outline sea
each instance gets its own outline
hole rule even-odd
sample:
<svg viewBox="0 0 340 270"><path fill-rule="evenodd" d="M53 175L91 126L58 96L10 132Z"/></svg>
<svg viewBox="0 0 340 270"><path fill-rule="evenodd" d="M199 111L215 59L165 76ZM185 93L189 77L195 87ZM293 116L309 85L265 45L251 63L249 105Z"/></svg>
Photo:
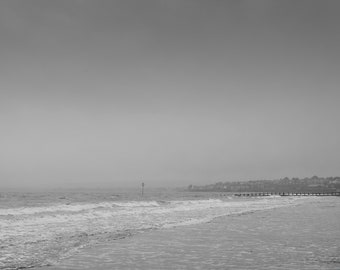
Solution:
<svg viewBox="0 0 340 270"><path fill-rule="evenodd" d="M146 190L142 197L140 190L128 189L130 190L84 190L25 192L0 192L0 269L19 269L44 267L57 265L64 260L71 257L85 249L129 238L133 238L147 232L162 231L208 223L215 219L222 217L245 215L263 211L273 211L277 209L297 206L317 202L320 198L311 197L285 196L239 197L226 193L192 192L161 189ZM340 232L330 232L338 236Z"/></svg>

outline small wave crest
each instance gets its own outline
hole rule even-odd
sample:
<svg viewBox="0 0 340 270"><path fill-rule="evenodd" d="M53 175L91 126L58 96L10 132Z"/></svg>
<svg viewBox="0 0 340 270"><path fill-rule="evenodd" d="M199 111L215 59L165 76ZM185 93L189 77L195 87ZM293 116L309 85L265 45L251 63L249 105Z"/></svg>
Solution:
<svg viewBox="0 0 340 270"><path fill-rule="evenodd" d="M113 205L121 207L127 207L131 208L138 207L158 207L161 205L156 201L129 201L125 202L114 202Z"/></svg>
<svg viewBox="0 0 340 270"><path fill-rule="evenodd" d="M113 203L104 202L106 203L90 204L58 204L49 206L39 207L24 207L16 208L0 209L0 216L5 216L9 215L13 216L24 215L29 215L46 213L57 212L79 212L81 211L93 209L99 207L111 207Z"/></svg>
<svg viewBox="0 0 340 270"><path fill-rule="evenodd" d="M24 207L16 208L0 209L0 216L11 216L28 215L43 214L56 213L75 212L79 212L91 210L96 209L101 209L119 207L131 208L140 207L158 207L161 205L156 201L119 201L115 202L106 202L86 204L60 204L42 207Z"/></svg>

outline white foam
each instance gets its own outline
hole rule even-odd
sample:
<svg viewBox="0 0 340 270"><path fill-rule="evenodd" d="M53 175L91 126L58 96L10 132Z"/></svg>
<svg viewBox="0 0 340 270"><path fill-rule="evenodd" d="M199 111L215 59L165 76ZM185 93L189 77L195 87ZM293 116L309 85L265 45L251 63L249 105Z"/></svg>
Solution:
<svg viewBox="0 0 340 270"><path fill-rule="evenodd" d="M103 203L79 204L59 204L42 207L24 207L16 208L0 209L0 216L3 215L29 215L41 213L62 212L77 212L85 210L87 210L99 207L108 207L112 206L112 203L104 202Z"/></svg>
<svg viewBox="0 0 340 270"><path fill-rule="evenodd" d="M126 201L128 202L121 201L113 202L90 203L84 204L59 204L42 207L26 207L14 208L0 209L0 216L13 215L11 216L25 215L40 214L44 214L56 212L79 212L99 208L125 207L156 207L161 206L155 201Z"/></svg>
<svg viewBox="0 0 340 270"><path fill-rule="evenodd" d="M129 202L114 202L113 204L117 206L124 207L157 207L161 205L158 202L154 201L131 201Z"/></svg>

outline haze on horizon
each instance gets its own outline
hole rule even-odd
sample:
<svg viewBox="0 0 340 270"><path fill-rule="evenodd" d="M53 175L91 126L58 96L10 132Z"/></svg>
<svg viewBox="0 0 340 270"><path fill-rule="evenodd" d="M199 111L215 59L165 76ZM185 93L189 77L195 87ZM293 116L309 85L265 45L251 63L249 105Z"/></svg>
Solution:
<svg viewBox="0 0 340 270"><path fill-rule="evenodd" d="M221 181L261 179L275 179L283 177L328 176L339 176L340 130L340 2L328 0L318 1L307 0L255 1L251 0L227 1L134 0L102 1L2 0L0 6L0 188L121 187L133 187L144 181L147 186L165 186L169 187L206 184Z"/></svg>

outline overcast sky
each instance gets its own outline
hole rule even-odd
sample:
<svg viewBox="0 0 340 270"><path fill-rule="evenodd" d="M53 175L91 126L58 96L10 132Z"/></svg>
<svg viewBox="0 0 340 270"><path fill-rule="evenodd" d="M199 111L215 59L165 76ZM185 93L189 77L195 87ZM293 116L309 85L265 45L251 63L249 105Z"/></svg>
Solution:
<svg viewBox="0 0 340 270"><path fill-rule="evenodd" d="M184 186L236 180L275 179L283 177L328 176L340 176L340 1L307 1L181 0L62 1L42 0L0 0L0 188L19 187L133 187L144 181L147 186Z"/></svg>

